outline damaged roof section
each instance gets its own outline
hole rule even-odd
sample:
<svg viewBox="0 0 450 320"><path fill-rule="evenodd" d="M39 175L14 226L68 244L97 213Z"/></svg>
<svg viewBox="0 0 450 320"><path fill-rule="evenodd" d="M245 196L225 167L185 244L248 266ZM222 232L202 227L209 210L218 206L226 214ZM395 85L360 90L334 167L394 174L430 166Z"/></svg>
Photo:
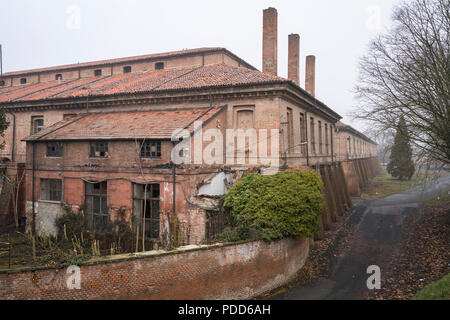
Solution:
<svg viewBox="0 0 450 320"><path fill-rule="evenodd" d="M123 140L146 139L171 139L173 131L181 129L187 129L191 134L194 130L194 122L198 120L204 123L213 118L225 108L225 106L218 107L208 107L202 108L158 110L142 111L129 111L88 113L80 114L69 119L61 121L38 132L22 140L24 141L51 140L55 141L80 140Z"/></svg>

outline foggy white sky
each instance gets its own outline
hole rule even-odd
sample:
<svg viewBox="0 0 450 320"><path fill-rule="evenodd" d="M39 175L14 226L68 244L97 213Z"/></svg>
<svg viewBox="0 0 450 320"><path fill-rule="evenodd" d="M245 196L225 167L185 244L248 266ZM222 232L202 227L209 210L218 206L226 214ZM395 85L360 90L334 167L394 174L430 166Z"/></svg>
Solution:
<svg viewBox="0 0 450 320"><path fill-rule="evenodd" d="M3 46L3 72L81 62L191 48L219 46L225 47L260 70L262 55L262 10L270 6L278 9L278 75L287 77L287 38L290 33L300 33L301 67L301 86L304 87L304 62L306 55L316 55L316 97L344 117L343 121L361 130L365 128L359 124L352 122L348 115L357 103L352 92L356 82L358 58L366 52L369 41L389 26L392 7L400 0L299 0L295 1L271 0L246 1L238 0L217 1L213 0L168 0L164 1L124 0L17 0L2 2L0 10L0 42Z"/></svg>

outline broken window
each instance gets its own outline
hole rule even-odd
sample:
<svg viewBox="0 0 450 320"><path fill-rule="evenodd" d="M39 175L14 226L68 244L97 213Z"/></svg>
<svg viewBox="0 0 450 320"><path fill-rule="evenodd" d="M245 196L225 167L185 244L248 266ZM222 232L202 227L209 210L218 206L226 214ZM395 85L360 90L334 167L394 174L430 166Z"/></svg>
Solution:
<svg viewBox="0 0 450 320"><path fill-rule="evenodd" d="M62 74L56 74L55 76L55 80L62 80Z"/></svg>
<svg viewBox="0 0 450 320"><path fill-rule="evenodd" d="M90 145L90 157L107 157L108 155L108 142L100 141L96 141L98 142L92 142Z"/></svg>
<svg viewBox="0 0 450 320"><path fill-rule="evenodd" d="M141 157L144 158L160 158L161 156L161 141L149 140L147 140L142 143L141 144Z"/></svg>
<svg viewBox="0 0 450 320"><path fill-rule="evenodd" d="M94 183L85 182L85 200L86 210L87 226L89 230L94 231L103 231L106 229L109 219L107 204L107 183L105 180L104 182Z"/></svg>
<svg viewBox="0 0 450 320"><path fill-rule="evenodd" d="M62 143L60 142L47 142L47 157L61 157L63 156L62 147Z"/></svg>
<svg viewBox="0 0 450 320"><path fill-rule="evenodd" d="M94 76L101 76L102 74L102 70L100 69L96 69L98 70L94 70Z"/></svg>
<svg viewBox="0 0 450 320"><path fill-rule="evenodd" d="M160 222L160 184L133 184L133 213L136 225L135 228L140 234L144 233L146 238L156 239L159 238Z"/></svg>
<svg viewBox="0 0 450 320"><path fill-rule="evenodd" d="M129 73L131 73L131 66L124 66L123 68L123 72L124 74Z"/></svg>
<svg viewBox="0 0 450 320"><path fill-rule="evenodd" d="M159 63L155 63L155 70L163 70L164 68L164 63L162 62L157 62Z"/></svg>
<svg viewBox="0 0 450 320"><path fill-rule="evenodd" d="M43 116L32 116L31 119L31 134L34 134L42 130L44 126L44 120Z"/></svg>
<svg viewBox="0 0 450 320"><path fill-rule="evenodd" d="M57 201L61 201L62 199L62 180L58 179L42 179L40 180L41 192L41 200Z"/></svg>

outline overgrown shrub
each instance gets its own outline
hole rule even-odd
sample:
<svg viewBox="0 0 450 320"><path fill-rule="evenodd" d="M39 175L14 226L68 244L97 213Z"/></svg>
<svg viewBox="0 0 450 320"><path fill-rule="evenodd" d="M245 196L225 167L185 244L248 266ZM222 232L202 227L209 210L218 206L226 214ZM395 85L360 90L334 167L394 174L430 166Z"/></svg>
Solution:
<svg viewBox="0 0 450 320"><path fill-rule="evenodd" d="M279 172L275 175L265 176L253 173L247 175L235 183L224 199L224 208L230 211L234 221L235 229L227 231L226 237L241 240L252 238L259 238L269 241L289 237L297 236L312 237L319 226L319 217L326 207L321 193L323 186L319 177L315 171L304 171L298 170Z"/></svg>
<svg viewBox="0 0 450 320"><path fill-rule="evenodd" d="M118 215L114 221L109 221L104 230L92 232L87 230L87 222L83 207L81 208L79 213L74 213L70 207L64 207L64 213L55 219L55 224L58 231L58 238L65 242L70 242L75 250L86 253L92 251L92 245L95 240L98 247L102 254L113 254L127 252L132 252L133 234L130 225L125 219L123 210L120 210Z"/></svg>
<svg viewBox="0 0 450 320"><path fill-rule="evenodd" d="M57 228L58 234L58 239L70 240L75 237L80 238L82 234L85 236L86 228L86 221L85 216L83 212L77 213L73 212L71 208L65 205L64 209L64 213L55 219L55 224Z"/></svg>
<svg viewBox="0 0 450 320"><path fill-rule="evenodd" d="M93 239L100 241L100 247L105 250L110 249L111 254L127 252L133 252L133 233L130 225L125 219L124 215L124 211L120 211L118 217L113 221L108 222L106 229L102 232L96 232Z"/></svg>

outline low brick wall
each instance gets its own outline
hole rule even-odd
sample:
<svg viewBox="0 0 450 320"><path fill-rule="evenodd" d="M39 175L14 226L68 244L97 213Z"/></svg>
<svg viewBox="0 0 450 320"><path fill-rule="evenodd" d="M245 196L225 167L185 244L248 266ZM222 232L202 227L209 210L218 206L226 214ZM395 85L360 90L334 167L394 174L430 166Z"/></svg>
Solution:
<svg viewBox="0 0 450 320"><path fill-rule="evenodd" d="M145 256L124 258L120 261L99 262L81 266L81 289L68 290L66 283L68 276L65 269L53 269L10 271L0 271L0 299L247 299L281 286L294 276L304 264L309 252L310 240L303 238L285 239L270 243L259 241L235 244L212 246Z"/></svg>

